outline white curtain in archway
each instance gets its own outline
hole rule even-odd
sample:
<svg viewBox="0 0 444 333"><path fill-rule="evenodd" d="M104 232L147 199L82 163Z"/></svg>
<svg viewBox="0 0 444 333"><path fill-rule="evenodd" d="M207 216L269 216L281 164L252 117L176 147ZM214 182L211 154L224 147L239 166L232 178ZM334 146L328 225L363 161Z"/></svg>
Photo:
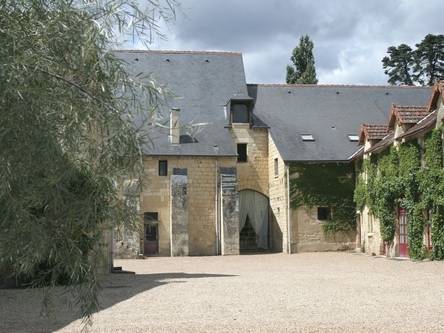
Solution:
<svg viewBox="0 0 444 333"><path fill-rule="evenodd" d="M268 249L268 198L258 192L250 190L244 190L240 192L240 231L244 227L246 222L247 216L249 217L249 220L255 232L258 236L258 240L257 244L258 248L264 249Z"/></svg>

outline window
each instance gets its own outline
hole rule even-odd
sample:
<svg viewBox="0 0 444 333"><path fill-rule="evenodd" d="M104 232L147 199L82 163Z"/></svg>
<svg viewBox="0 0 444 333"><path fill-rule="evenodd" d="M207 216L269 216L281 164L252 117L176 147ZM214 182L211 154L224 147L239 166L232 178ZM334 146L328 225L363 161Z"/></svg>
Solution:
<svg viewBox="0 0 444 333"><path fill-rule="evenodd" d="M350 134L349 133L348 137L351 142L357 142L359 141L359 137L358 135Z"/></svg>
<svg viewBox="0 0 444 333"><path fill-rule="evenodd" d="M278 177L279 173L278 164L278 158L275 158L274 161L274 173L275 177Z"/></svg>
<svg viewBox="0 0 444 333"><path fill-rule="evenodd" d="M179 143L181 144L196 143L197 143L197 140L190 135L186 134L184 135L180 135L179 139Z"/></svg>
<svg viewBox="0 0 444 333"><path fill-rule="evenodd" d="M161 176L167 176L168 172L168 161L166 160L159 160L159 164L158 175Z"/></svg>
<svg viewBox="0 0 444 333"><path fill-rule="evenodd" d="M143 216L144 218L144 223L157 222L158 220L158 212L145 212Z"/></svg>
<svg viewBox="0 0 444 333"><path fill-rule="evenodd" d="M331 217L331 212L330 207L318 207L317 210L317 219L321 221L325 221L330 219Z"/></svg>
<svg viewBox="0 0 444 333"><path fill-rule="evenodd" d="M249 123L249 113L247 105L243 104L239 104L237 103L231 105L232 121L234 123Z"/></svg>
<svg viewBox="0 0 444 333"><path fill-rule="evenodd" d="M237 146L238 162L247 162L247 144L243 143L238 143Z"/></svg>
<svg viewBox="0 0 444 333"><path fill-rule="evenodd" d="M309 141L315 141L315 140L312 134L301 134L301 136L302 140L306 142Z"/></svg>

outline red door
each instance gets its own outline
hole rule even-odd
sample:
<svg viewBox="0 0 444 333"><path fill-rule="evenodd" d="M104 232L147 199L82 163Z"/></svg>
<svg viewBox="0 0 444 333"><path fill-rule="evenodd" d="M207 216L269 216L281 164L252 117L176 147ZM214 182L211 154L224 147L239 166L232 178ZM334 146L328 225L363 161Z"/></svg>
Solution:
<svg viewBox="0 0 444 333"><path fill-rule="evenodd" d="M408 224L406 210L403 208L399 208L398 214L399 220L399 253L400 257L408 257Z"/></svg>

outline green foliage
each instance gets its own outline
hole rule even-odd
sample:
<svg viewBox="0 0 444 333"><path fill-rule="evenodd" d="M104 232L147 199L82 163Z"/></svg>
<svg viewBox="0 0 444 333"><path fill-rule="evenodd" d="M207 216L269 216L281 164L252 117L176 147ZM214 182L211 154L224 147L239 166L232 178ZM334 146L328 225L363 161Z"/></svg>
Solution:
<svg viewBox="0 0 444 333"><path fill-rule="evenodd" d="M360 210L366 203L375 216L380 219L381 227L381 234L384 241L391 243L395 235L396 223L396 207L400 206L406 209L409 223L408 227L409 249L410 256L414 259L422 259L429 254L423 245L423 235L427 212L431 213L432 227L433 259L444 259L444 199L442 195L444 188L442 133L442 129L435 129L425 138L424 151L424 162L425 166L421 168L420 146L411 142L400 145L398 149L393 147L385 153L371 160L365 160L360 171L355 189L354 199ZM365 182L364 174L366 174L367 182Z"/></svg>
<svg viewBox="0 0 444 333"><path fill-rule="evenodd" d="M315 62L313 54L313 43L310 39L308 35L300 37L299 45L293 49L291 60L293 64L287 66L287 70L286 81L289 84L293 84L297 83L302 84L317 84L318 80L317 81L316 75Z"/></svg>
<svg viewBox="0 0 444 333"><path fill-rule="evenodd" d="M428 34L420 43L416 44L416 48L414 51L410 46L403 44L389 47L387 51L388 55L382 59L384 71L389 77L388 82L391 84L401 84L410 85L417 84L424 85L426 84L430 86L440 80L444 79L444 35L436 35Z"/></svg>
<svg viewBox="0 0 444 333"><path fill-rule="evenodd" d="M437 35L427 34L420 44L416 44L417 49L414 54L415 60L415 79L422 85L426 84L430 86L440 80L444 79L444 35Z"/></svg>
<svg viewBox="0 0 444 333"><path fill-rule="evenodd" d="M384 73L389 76L388 83L395 85L400 84L413 85L412 76L412 68L414 65L414 60L413 51L409 45L402 44L396 47L394 46L389 47L387 51L389 56L385 56L382 60L384 70Z"/></svg>
<svg viewBox="0 0 444 333"><path fill-rule="evenodd" d="M399 184L397 180L397 176L398 154L396 148L391 148L389 152L382 155L377 159L372 161L369 167L368 198L369 206L374 215L380 219L381 227L381 235L383 240L390 243L392 241L395 234L395 211L396 201L399 196Z"/></svg>
<svg viewBox="0 0 444 333"><path fill-rule="evenodd" d="M422 197L422 204L424 209L430 213L432 222L432 240L433 248L432 259L444 260L444 199L442 194L444 190L443 152L442 138L442 129L436 129L429 134L425 140L425 149L424 154L425 166L421 173L420 190Z"/></svg>
<svg viewBox="0 0 444 333"><path fill-rule="evenodd" d="M304 205L309 207L318 206L327 206L332 208L331 219L324 224L324 231L333 233L341 231L345 231L355 230L355 208L353 202L354 174L352 165L348 164L290 164L290 172L292 176L290 180L290 186L291 204L292 208L297 208Z"/></svg>
<svg viewBox="0 0 444 333"><path fill-rule="evenodd" d="M156 20L168 11L168 6L158 2L151 2L143 11L132 1L11 0L0 2L0 144L0 271L5 269L20 282L33 287L67 284L81 306L82 314L88 319L97 308L97 293L99 289L98 269L103 259L103 232L121 223L131 225L136 217L134 209L120 198L118 183L123 178L140 179L142 172L141 149L146 133L130 126L128 119L155 111L162 93L150 78L132 77L125 71L124 64L109 51L119 33L133 32L141 41L157 30Z"/></svg>

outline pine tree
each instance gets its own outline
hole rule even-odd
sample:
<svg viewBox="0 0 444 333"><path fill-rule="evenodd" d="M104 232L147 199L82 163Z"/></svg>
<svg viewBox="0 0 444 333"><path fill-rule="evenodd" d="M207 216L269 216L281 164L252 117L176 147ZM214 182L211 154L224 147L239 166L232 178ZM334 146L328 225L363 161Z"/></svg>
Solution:
<svg viewBox="0 0 444 333"><path fill-rule="evenodd" d="M287 66L287 70L286 81L289 84L299 83L300 84L317 84L318 81L316 77L315 61L314 59L313 50L314 44L310 39L308 35L300 37L299 45L293 49L291 60L293 64Z"/></svg>
<svg viewBox="0 0 444 333"><path fill-rule="evenodd" d="M395 85L400 84L409 85L413 85L412 76L412 68L414 65L414 56L413 51L409 45L402 44L397 47L393 46L388 48L387 52L390 56L387 56L382 59L384 71L389 77L388 83Z"/></svg>
<svg viewBox="0 0 444 333"><path fill-rule="evenodd" d="M417 49L414 54L416 64L414 69L415 73L414 78L421 84L433 85L437 81L444 79L444 35L436 35L428 34L420 43L416 44Z"/></svg>
<svg viewBox="0 0 444 333"><path fill-rule="evenodd" d="M444 35L436 35L428 34L421 42L415 45L417 49L413 50L410 46L403 44L389 47L387 51L388 55L382 59L384 71L389 77L388 82L394 85L400 84L411 85L417 84L422 85L431 85L440 80L444 79Z"/></svg>

